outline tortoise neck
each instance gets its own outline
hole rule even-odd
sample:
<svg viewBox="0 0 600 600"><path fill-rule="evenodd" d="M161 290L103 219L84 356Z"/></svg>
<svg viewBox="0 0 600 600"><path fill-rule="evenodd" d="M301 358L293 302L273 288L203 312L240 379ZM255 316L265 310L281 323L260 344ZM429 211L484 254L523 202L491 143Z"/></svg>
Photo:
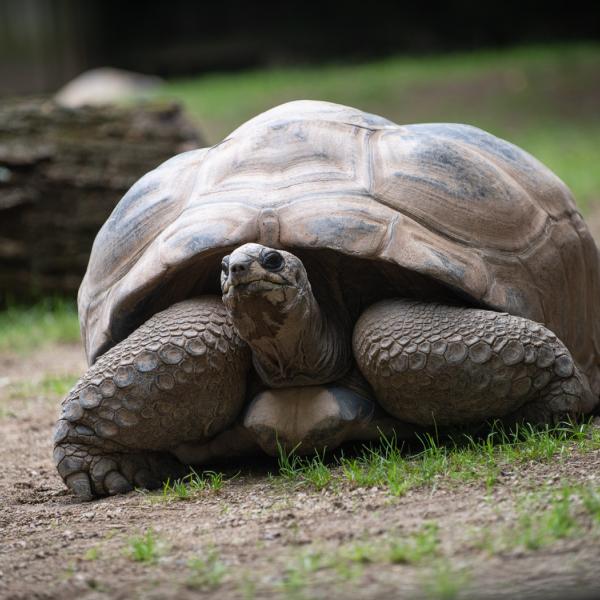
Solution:
<svg viewBox="0 0 600 600"><path fill-rule="evenodd" d="M319 303L315 297L310 283L306 280L306 285L294 292L287 303L270 304L265 298L255 298L244 306L245 322L252 321L251 331L233 315L234 322L241 336L252 349L254 367L262 380L268 387L284 387L300 385L314 385L335 381L347 372L351 364L350 329L340 316L340 309L326 299Z"/></svg>

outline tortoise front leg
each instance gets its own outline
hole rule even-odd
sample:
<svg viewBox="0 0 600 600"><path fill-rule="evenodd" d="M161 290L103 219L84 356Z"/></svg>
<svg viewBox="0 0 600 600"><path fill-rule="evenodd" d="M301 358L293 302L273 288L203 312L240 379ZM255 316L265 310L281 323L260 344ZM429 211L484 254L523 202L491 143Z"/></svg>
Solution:
<svg viewBox="0 0 600 600"><path fill-rule="evenodd" d="M356 324L353 339L354 354L360 369L373 388L377 398L385 410L403 421L426 426L475 423L494 418L521 418L536 422L553 422L563 418L589 412L597 402L589 387L587 379L574 362L568 350L554 334L542 325L526 319L492 311L405 300L394 299L380 302L367 309Z"/></svg>
<svg viewBox="0 0 600 600"><path fill-rule="evenodd" d="M54 457L58 470L68 486L81 498L127 492L135 486L150 488L156 487L168 477L180 476L185 469L170 451L182 443L208 440L229 426L239 416L245 396L246 379L250 364L250 351L232 327L221 300L214 296L179 303L154 316L126 339L111 349L92 366L63 402L61 416L56 426Z"/></svg>

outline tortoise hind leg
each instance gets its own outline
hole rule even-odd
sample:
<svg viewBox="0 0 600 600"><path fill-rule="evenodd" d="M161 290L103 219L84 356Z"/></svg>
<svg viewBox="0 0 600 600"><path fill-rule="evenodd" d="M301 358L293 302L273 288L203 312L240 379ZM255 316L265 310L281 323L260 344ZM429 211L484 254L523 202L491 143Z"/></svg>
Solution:
<svg viewBox="0 0 600 600"><path fill-rule="evenodd" d="M272 456L277 456L282 448L287 452L296 452L300 454L308 454L317 451L332 450L348 439L355 439L368 428L373 418L375 407L373 400L341 385L323 385L270 389L263 391L252 400L245 414L244 426L264 452Z"/></svg>
<svg viewBox="0 0 600 600"><path fill-rule="evenodd" d="M589 387L587 379L574 362L568 350L554 334L540 324L520 317L484 310L397 299L379 302L365 311L356 324L353 339L354 354L360 369L373 388L377 398L385 410L401 420L421 425L449 425L479 422L492 418L519 418L537 422L551 422L591 411L597 402Z"/></svg>
<svg viewBox="0 0 600 600"><path fill-rule="evenodd" d="M331 384L271 389L266 389L255 396L245 411L243 427L264 452L277 457L281 450L303 454L331 450L348 441L365 441L377 439L384 435L393 435L402 439L414 436L415 427L393 419L379 407L370 388L355 367L341 379Z"/></svg>
<svg viewBox="0 0 600 600"><path fill-rule="evenodd" d="M226 428L239 416L245 396L246 379L250 364L250 350L234 331L221 300L216 297L206 297L179 303L154 316L126 339L108 351L92 366L63 402L61 415L56 427L54 458L59 472L69 487L83 498L129 491L133 487L157 487L165 478L181 475L183 466L170 452L181 443L208 440Z"/></svg>

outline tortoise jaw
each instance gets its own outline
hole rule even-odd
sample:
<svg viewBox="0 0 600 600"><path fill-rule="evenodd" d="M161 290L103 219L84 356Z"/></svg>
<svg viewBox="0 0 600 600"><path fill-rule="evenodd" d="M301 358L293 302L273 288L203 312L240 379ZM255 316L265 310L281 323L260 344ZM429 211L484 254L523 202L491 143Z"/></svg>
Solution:
<svg viewBox="0 0 600 600"><path fill-rule="evenodd" d="M257 278L237 283L226 283L223 287L222 300L240 330L245 328L240 324L248 318L254 321L260 321L267 314L273 313L272 317L276 320L280 319L282 315L287 313L297 303L297 288L288 284L275 282L262 278ZM280 316L274 317L275 313Z"/></svg>
<svg viewBox="0 0 600 600"><path fill-rule="evenodd" d="M232 283L226 282L223 287L223 298L235 296L242 296L268 292L284 288L291 287L287 284L281 283L259 278L258 278L247 281L236 283Z"/></svg>

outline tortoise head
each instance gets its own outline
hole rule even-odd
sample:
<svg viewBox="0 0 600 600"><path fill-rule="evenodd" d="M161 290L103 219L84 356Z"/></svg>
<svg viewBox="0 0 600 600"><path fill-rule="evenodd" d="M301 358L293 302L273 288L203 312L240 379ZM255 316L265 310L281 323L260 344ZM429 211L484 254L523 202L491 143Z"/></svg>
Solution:
<svg viewBox="0 0 600 600"><path fill-rule="evenodd" d="M266 337L276 337L285 322L296 317L302 318L305 311L300 306L312 295L306 271L300 259L287 251L270 248L256 243L248 243L236 249L222 260L221 285L223 302L231 315L234 323L240 334L248 343L257 338Z"/></svg>
<svg viewBox="0 0 600 600"><path fill-rule="evenodd" d="M253 243L249 243L238 248L223 259L221 277L222 299L241 338L249 344L253 353L255 367L263 382L272 387L296 385L311 385L337 379L348 369L350 354L347 332L340 331L338 325L323 313L313 294L306 270L301 260L289 252Z"/></svg>

